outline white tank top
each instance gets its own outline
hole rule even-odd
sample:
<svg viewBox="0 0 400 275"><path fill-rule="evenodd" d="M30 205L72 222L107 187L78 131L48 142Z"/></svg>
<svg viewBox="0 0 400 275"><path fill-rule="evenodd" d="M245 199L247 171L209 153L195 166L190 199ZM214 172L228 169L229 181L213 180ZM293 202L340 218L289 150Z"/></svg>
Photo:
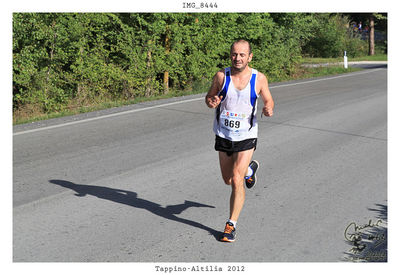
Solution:
<svg viewBox="0 0 400 275"><path fill-rule="evenodd" d="M257 138L258 130L258 126L256 117L257 101L258 96L256 92L256 88L257 70L252 69L252 74L249 82L243 90L237 90L231 80L231 72L230 67L225 69L225 75L223 87L217 96L223 96L220 104L217 108L214 123L214 133L223 138L233 141L239 141L252 138Z"/></svg>

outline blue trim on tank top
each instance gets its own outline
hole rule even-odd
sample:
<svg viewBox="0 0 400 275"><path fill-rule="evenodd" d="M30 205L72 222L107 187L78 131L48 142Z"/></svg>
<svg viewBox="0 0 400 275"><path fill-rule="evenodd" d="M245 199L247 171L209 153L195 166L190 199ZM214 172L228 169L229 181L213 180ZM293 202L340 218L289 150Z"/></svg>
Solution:
<svg viewBox="0 0 400 275"><path fill-rule="evenodd" d="M230 76L230 71L228 67L225 71L225 84L223 88L219 94L220 97L222 95L223 97L221 101L223 101L225 98L227 94L228 88L230 84L231 79Z"/></svg>
<svg viewBox="0 0 400 275"><path fill-rule="evenodd" d="M250 81L250 96L251 101L250 101L252 106L254 106L256 102L257 98L257 94L255 89L256 79L257 74L255 73L253 73Z"/></svg>

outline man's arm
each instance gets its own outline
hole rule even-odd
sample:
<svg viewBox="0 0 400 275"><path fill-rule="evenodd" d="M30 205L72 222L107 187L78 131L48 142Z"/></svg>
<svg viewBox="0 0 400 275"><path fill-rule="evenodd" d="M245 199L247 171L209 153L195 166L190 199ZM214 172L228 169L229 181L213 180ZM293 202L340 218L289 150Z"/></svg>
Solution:
<svg viewBox="0 0 400 275"><path fill-rule="evenodd" d="M212 84L205 98L205 102L208 107L211 108L215 108L220 104L222 97L218 97L218 93L222 88L223 83L224 79L224 72L225 71L221 70L214 75Z"/></svg>
<svg viewBox="0 0 400 275"><path fill-rule="evenodd" d="M273 115L274 103L272 96L268 87L268 81L265 75L259 72L258 75L257 80L257 84L260 89L259 95L262 97L264 105L262 112L265 116L271 116Z"/></svg>

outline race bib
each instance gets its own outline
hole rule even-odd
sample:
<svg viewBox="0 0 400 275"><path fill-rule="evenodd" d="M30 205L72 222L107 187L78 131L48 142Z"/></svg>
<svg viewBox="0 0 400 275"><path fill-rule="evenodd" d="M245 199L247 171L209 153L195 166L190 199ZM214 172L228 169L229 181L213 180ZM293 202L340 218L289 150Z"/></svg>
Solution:
<svg viewBox="0 0 400 275"><path fill-rule="evenodd" d="M221 129L227 137L228 136L235 137L239 137L245 133L243 132L248 132L249 127L248 118L245 114L226 111L225 111L220 114L219 123Z"/></svg>

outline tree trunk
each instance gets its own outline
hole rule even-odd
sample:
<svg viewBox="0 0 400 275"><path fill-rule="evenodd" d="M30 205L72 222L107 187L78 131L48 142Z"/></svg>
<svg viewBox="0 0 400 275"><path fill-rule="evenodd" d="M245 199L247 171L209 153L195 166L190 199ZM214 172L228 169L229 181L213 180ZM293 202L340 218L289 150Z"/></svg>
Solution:
<svg viewBox="0 0 400 275"><path fill-rule="evenodd" d="M374 42L374 17L372 14L369 19L369 25L370 29L369 34L369 55L375 55Z"/></svg>
<svg viewBox="0 0 400 275"><path fill-rule="evenodd" d="M164 94L167 94L169 91L169 73L170 72L166 71L164 73L163 83L164 89Z"/></svg>
<svg viewBox="0 0 400 275"><path fill-rule="evenodd" d="M53 32L53 39L51 43L50 56L50 60L47 71L46 76L46 80L45 89L44 93L47 100L50 97L49 92L49 86L52 84L49 84L50 80L51 69L53 65L54 54L56 43L57 34L55 28L56 23L54 20L51 27L51 29Z"/></svg>
<svg viewBox="0 0 400 275"><path fill-rule="evenodd" d="M164 94L167 94L169 91L169 72L165 70L163 80ZM165 51L167 57L170 51L170 42L168 26L167 24L166 31L166 35L164 43L165 43Z"/></svg>
<svg viewBox="0 0 400 275"><path fill-rule="evenodd" d="M147 71L149 74L151 63L151 48L150 46L152 42L150 39L148 42L147 59ZM147 82L146 85L145 97L149 97L151 94L151 85L152 79L151 75L149 75L146 82Z"/></svg>

